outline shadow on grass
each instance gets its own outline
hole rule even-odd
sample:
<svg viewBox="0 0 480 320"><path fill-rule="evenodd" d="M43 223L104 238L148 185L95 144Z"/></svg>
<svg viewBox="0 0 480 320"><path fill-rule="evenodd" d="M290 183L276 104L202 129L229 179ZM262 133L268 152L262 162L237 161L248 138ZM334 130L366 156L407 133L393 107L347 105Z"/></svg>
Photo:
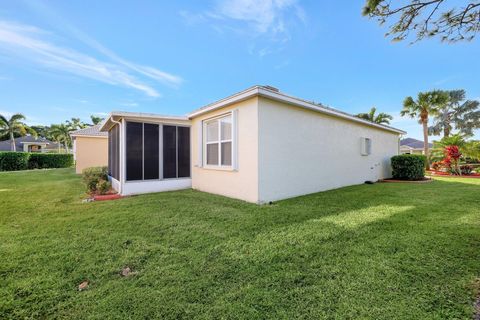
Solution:
<svg viewBox="0 0 480 320"><path fill-rule="evenodd" d="M52 178L38 186L28 186L33 178L23 183L35 194L48 187L38 199L25 203L14 197L0 199L4 205L0 236L6 257L0 267L0 273L5 280L6 298L0 308L0 313L8 317L17 316L119 318L134 314L141 318L362 318L390 319L461 318L471 317L471 296L465 285L480 272L480 240L478 184L453 180L414 185L392 183L354 186L281 201L269 206L260 206L191 190L138 196L110 202L80 204L75 197L81 190L76 179L66 175L65 179L75 192L65 190L65 184ZM123 266L129 266L139 274L125 280L117 274ZM89 290L79 293L75 286L86 278L92 283ZM57 199L71 199L68 204Z"/></svg>

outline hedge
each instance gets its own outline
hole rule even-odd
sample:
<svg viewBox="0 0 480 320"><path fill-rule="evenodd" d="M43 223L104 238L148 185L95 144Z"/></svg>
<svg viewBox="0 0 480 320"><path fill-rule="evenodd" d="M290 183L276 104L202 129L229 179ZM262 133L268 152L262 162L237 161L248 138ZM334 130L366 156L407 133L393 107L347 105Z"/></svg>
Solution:
<svg viewBox="0 0 480 320"><path fill-rule="evenodd" d="M30 153L28 164L29 169L34 169L57 168L64 168L73 166L73 154L65 154L43 153Z"/></svg>
<svg viewBox="0 0 480 320"><path fill-rule="evenodd" d="M426 157L422 155L406 154L398 155L391 158L391 162L393 173L393 178L403 180L419 180L423 179L425 175L425 171Z"/></svg>
<svg viewBox="0 0 480 320"><path fill-rule="evenodd" d="M24 170L28 169L28 164L29 154L22 152L0 152L0 171L9 171Z"/></svg>
<svg viewBox="0 0 480 320"><path fill-rule="evenodd" d="M73 154L58 154L38 153L16 152L0 152L0 171L11 171L33 169L42 168L40 169L53 168L64 168L73 166Z"/></svg>

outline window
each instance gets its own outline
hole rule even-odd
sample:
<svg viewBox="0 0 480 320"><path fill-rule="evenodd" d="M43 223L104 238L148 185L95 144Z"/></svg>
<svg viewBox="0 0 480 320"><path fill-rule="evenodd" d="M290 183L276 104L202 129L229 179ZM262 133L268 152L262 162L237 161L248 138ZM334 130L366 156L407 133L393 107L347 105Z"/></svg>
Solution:
<svg viewBox="0 0 480 320"><path fill-rule="evenodd" d="M108 133L108 174L112 177L119 180L119 158L120 150L119 152L120 140L119 134L120 132L119 127L120 126L116 125L110 129Z"/></svg>
<svg viewBox="0 0 480 320"><path fill-rule="evenodd" d="M126 180L143 180L143 123L127 122L126 129Z"/></svg>
<svg viewBox="0 0 480 320"><path fill-rule="evenodd" d="M205 157L205 163L209 166L232 167L232 151L233 135L232 116L232 114L204 122L205 144L204 148L206 156Z"/></svg>
<svg viewBox="0 0 480 320"><path fill-rule="evenodd" d="M177 133L178 139L177 137L178 149L177 153L178 171L178 178L185 177L190 177L190 127L177 127Z"/></svg>
<svg viewBox="0 0 480 320"><path fill-rule="evenodd" d="M163 125L163 178L177 178L190 177L190 128L186 127Z"/></svg>
<svg viewBox="0 0 480 320"><path fill-rule="evenodd" d="M364 156L370 155L372 152L372 142L370 138L362 138L361 154Z"/></svg>
<svg viewBox="0 0 480 320"><path fill-rule="evenodd" d="M176 164L177 160L176 149L176 139L177 141L176 132L176 126L168 126L164 125L163 128L163 174L164 178L177 178L177 169Z"/></svg>
<svg viewBox="0 0 480 320"><path fill-rule="evenodd" d="M144 154L143 164L144 168L144 180L153 179L159 179L159 124L150 124L144 123L144 136L143 140Z"/></svg>
<svg viewBox="0 0 480 320"><path fill-rule="evenodd" d="M177 126L132 122L127 122L126 129L126 163L127 181L142 180L151 180L175 178L190 177L190 128Z"/></svg>

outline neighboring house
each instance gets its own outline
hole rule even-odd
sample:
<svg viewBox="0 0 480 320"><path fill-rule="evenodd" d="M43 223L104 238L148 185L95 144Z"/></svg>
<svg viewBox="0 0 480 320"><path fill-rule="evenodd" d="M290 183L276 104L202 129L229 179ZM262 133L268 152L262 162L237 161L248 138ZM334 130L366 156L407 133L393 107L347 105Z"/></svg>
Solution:
<svg viewBox="0 0 480 320"><path fill-rule="evenodd" d="M107 166L108 162L108 133L100 131L100 124L92 126L86 128L71 132L70 136L72 137L73 145L73 150L76 169L76 173L81 173L83 169L90 167L101 166Z"/></svg>
<svg viewBox="0 0 480 320"><path fill-rule="evenodd" d="M416 139L410 138L405 138L400 141L400 153L403 154L424 154L424 142ZM433 143L429 143L429 148L433 147Z"/></svg>
<svg viewBox="0 0 480 320"><path fill-rule="evenodd" d="M42 137L36 137L28 135L28 136L19 137L14 139L17 152L46 152L57 151L58 147L58 143L49 140ZM6 140L4 141L0 141L0 151L11 151L11 140Z"/></svg>
<svg viewBox="0 0 480 320"><path fill-rule="evenodd" d="M340 187L391 177L390 157L399 153L399 137L406 132L387 126L373 123L343 112L286 95L269 86L255 86L194 111L183 117L174 117L151 114L114 112L102 123L101 131L109 131L109 174L114 188L124 195L190 188L256 203L263 203Z"/></svg>

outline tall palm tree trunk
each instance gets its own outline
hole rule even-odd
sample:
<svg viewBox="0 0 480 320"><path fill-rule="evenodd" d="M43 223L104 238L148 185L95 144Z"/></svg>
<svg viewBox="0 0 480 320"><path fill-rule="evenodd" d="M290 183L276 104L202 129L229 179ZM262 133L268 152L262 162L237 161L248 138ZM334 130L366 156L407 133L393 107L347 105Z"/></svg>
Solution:
<svg viewBox="0 0 480 320"><path fill-rule="evenodd" d="M16 151L16 147L15 142L14 135L13 131L10 131L11 147L11 151L15 151L14 152Z"/></svg>
<svg viewBox="0 0 480 320"><path fill-rule="evenodd" d="M424 142L424 154L426 158L426 163L425 165L427 170L429 170L429 152L428 133L428 119L422 121L423 130Z"/></svg>
<svg viewBox="0 0 480 320"><path fill-rule="evenodd" d="M445 126L444 131L444 137L449 137L450 133L450 128L447 126Z"/></svg>

